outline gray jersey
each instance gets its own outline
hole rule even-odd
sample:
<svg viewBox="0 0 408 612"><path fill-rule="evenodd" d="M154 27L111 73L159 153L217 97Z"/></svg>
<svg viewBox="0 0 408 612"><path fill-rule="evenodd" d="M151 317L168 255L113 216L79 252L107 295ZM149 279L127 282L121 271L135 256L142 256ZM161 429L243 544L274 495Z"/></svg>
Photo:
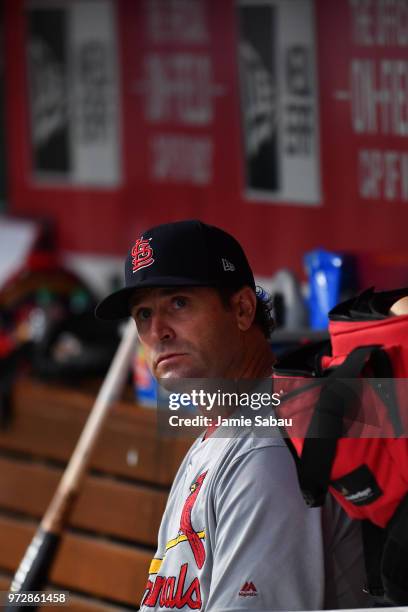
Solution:
<svg viewBox="0 0 408 612"><path fill-rule="evenodd" d="M324 508L307 508L300 493L293 460L282 438L256 438L250 432L243 436L241 431L240 437L228 438L213 437L195 442L182 463L174 482L160 528L157 554L151 563L149 577L141 606L143 611L169 609L219 611L313 610L325 608L364 607L371 603L362 592L364 577L359 524L349 520L339 506L329 498Z"/></svg>

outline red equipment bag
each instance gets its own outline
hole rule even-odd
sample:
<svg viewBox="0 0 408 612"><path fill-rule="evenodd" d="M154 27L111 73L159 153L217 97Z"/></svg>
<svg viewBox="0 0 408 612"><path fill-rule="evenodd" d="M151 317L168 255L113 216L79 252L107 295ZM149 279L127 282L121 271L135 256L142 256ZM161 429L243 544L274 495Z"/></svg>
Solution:
<svg viewBox="0 0 408 612"><path fill-rule="evenodd" d="M300 487L308 506L322 506L328 489L351 518L364 520L364 536L368 589L374 595L385 593L388 600L399 605L408 604L408 325L408 315L388 316L390 306L401 297L408 295L408 287L395 291L376 293L371 289L335 307L329 314L330 342L307 345L278 361L274 368L274 388L281 391L281 403L277 410L278 417L291 418L293 425L285 431L286 441L295 459Z"/></svg>

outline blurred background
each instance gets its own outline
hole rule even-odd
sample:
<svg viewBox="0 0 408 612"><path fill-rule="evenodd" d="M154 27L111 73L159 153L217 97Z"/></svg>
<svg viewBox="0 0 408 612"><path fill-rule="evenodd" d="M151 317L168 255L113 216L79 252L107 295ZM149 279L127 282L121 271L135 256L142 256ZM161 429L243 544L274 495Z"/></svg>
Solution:
<svg viewBox="0 0 408 612"><path fill-rule="evenodd" d="M234 233L246 251L259 283L275 297L275 315L278 325L274 343L277 351L326 333L327 311L342 298L371 285L384 289L408 285L408 0L1 0L0 10L0 339L1 394L0 469L0 550L0 578L5 589L29 533L20 530L40 517L56 482L48 474L62 469L72 449L82 415L66 442L60 436L72 414L66 406L82 405L84 418L90 403L77 391L80 385L93 389L109 363L119 339L117 326L99 325L92 316L96 300L121 284L123 255L138 236L153 224L195 217ZM181 452L166 466L163 449L152 435L145 463L134 443L118 442L113 464L107 457L95 460L94 477L112 471L126 489L129 479L151 487L149 497L136 497L152 532L146 541L145 528L121 532L97 529L92 519L75 518L68 547L89 532L107 534L124 553L136 545L153 549L158 518L156 497L168 487ZM123 597L116 586L108 587L109 573L85 578L94 557L79 571L74 552L71 566L58 570L52 581L77 591L76 610L109 609L120 602L131 610L145 579L145 557ZM142 355L137 356L134 369L140 402L154 403L154 391ZM32 456L48 463L44 496L23 494L28 482L33 483ZM49 406L62 401L64 408L54 424L28 413L33 397ZM25 383L16 389L16 373L37 376L44 383ZM112 424L113 431L128 430L128 406L122 406L121 426ZM154 421L141 410L145 431ZM110 523L117 526L123 515L121 506ZM71 385L62 400L59 386ZM41 421L42 435L30 436ZM102 507L98 495L92 507Z"/></svg>
<svg viewBox="0 0 408 612"><path fill-rule="evenodd" d="M405 223L408 219L408 117L407 2L310 0L268 1L197 0L25 1L2 2L2 46L0 190L4 215L35 220L38 227L46 222L62 264L78 273L100 295L122 279L121 259L131 243L145 229L157 223L196 217L232 232L243 243L258 278L271 278L279 269L288 268L301 282L307 280L303 256L318 247L353 256L357 288L370 284L393 286L406 283L407 253Z"/></svg>

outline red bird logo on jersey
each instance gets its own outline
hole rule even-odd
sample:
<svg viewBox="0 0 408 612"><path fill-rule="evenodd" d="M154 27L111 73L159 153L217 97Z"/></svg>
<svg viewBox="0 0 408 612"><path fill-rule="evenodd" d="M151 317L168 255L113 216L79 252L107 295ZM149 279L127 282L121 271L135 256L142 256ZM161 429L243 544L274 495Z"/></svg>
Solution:
<svg viewBox="0 0 408 612"><path fill-rule="evenodd" d="M133 273L154 263L153 250L149 243L152 238L144 239L143 236L137 240L134 245L131 252L132 258L132 269Z"/></svg>
<svg viewBox="0 0 408 612"><path fill-rule="evenodd" d="M190 487L191 492L184 504L181 516L179 532L186 536L192 550L194 558L199 569L201 569L205 560L205 548L197 533L192 527L191 516L192 510L204 480L206 476L207 472L203 472Z"/></svg>

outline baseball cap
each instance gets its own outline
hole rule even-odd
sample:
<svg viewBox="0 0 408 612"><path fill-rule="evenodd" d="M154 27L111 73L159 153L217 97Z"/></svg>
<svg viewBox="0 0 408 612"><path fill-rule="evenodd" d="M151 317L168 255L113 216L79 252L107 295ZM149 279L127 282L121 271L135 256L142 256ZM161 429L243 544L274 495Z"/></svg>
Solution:
<svg viewBox="0 0 408 612"><path fill-rule="evenodd" d="M98 318L111 320L130 316L130 300L135 289L161 287L205 286L239 288L248 284L255 292L255 283L253 274L241 245L232 235L217 227L206 224L198 220L184 220L153 227L145 231L134 243L129 250L125 263L125 287L111 294L98 304L95 313Z"/></svg>

